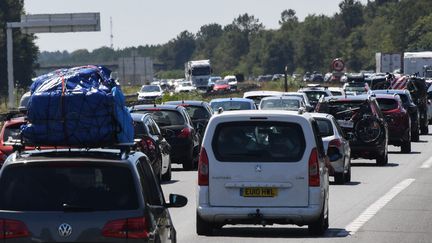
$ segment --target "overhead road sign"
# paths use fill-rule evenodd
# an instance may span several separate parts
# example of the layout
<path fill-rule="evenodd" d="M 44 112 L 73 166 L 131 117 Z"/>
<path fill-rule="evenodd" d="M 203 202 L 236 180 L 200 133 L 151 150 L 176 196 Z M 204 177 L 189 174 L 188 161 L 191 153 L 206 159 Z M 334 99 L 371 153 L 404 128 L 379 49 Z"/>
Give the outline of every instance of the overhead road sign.
<path fill-rule="evenodd" d="M 11 109 L 15 107 L 14 83 L 13 70 L 13 37 L 12 28 L 20 28 L 23 32 L 28 34 L 32 33 L 53 33 L 76 32 L 81 32 L 100 31 L 100 13 L 65 13 L 63 14 L 45 14 L 23 15 L 22 14 L 20 22 L 9 22 L 6 24 L 7 30 L 7 52 L 8 74 L 8 108 Z"/>

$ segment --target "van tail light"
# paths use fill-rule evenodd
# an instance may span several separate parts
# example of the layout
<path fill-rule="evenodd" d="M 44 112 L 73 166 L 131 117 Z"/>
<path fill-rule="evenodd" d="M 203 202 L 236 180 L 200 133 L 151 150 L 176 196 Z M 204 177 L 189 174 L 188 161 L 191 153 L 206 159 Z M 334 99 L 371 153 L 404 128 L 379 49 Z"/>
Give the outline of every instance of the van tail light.
<path fill-rule="evenodd" d="M 30 233 L 26 226 L 23 222 L 16 220 L 4 219 L 0 219 L 0 239 L 7 239 L 18 238 L 29 237 Z"/>
<path fill-rule="evenodd" d="M 183 129 L 182 129 L 178 135 L 176 136 L 179 138 L 188 138 L 191 134 L 191 129 L 187 127 Z"/>
<path fill-rule="evenodd" d="M 105 237 L 118 238 L 141 239 L 147 239 L 149 236 L 149 230 L 148 223 L 145 217 L 139 217 L 137 218 L 133 218 L 121 219 L 110 221 L 106 223 L 102 230 L 102 235 Z"/>
<path fill-rule="evenodd" d="M 318 152 L 316 148 L 313 148 L 310 155 L 309 162 L 309 186 L 314 187 L 316 187 L 320 186 L 320 178 L 319 169 Z"/>
<path fill-rule="evenodd" d="M 209 184 L 209 162 L 208 157 L 206 151 L 204 147 L 202 147 L 200 152 L 198 166 L 198 185 L 201 186 L 208 186 Z"/>

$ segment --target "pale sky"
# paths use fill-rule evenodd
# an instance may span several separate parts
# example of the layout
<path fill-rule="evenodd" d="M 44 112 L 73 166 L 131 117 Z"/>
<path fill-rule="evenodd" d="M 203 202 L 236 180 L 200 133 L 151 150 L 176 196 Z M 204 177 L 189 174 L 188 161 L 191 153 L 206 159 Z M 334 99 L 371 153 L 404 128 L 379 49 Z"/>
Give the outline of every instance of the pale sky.
<path fill-rule="evenodd" d="M 138 0 L 24 0 L 26 14 L 70 13 L 79 12 L 101 12 L 101 32 L 53 33 L 37 34 L 38 39 L 36 43 L 42 51 L 49 51 L 64 50 L 71 51 L 85 48 L 91 50 L 104 46 L 110 46 L 110 16 L 113 20 L 114 49 L 149 44 L 163 44 L 174 38 L 181 32 L 186 30 L 196 34 L 200 27 L 205 24 L 216 23 L 224 26 L 230 23 L 241 14 L 247 13 L 256 17 L 268 29 L 275 29 L 279 27 L 278 21 L 283 10 L 291 8 L 297 12 L 297 16 L 302 20 L 309 14 L 321 14 L 332 15 L 339 11 L 338 3 L 343 0 L 215 0 L 211 1 L 187 0 L 158 0 L 154 1 Z M 363 4 L 368 0 L 361 0 Z"/>

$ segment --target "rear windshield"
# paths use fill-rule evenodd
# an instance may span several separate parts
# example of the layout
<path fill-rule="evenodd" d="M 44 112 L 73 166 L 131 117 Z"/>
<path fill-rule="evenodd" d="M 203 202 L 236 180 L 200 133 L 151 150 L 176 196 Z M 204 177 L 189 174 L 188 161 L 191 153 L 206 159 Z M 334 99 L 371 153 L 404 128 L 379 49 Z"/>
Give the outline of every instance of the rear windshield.
<path fill-rule="evenodd" d="M 333 136 L 334 134 L 333 128 L 332 124 L 330 120 L 325 118 L 315 118 L 316 121 L 320 132 L 321 134 L 325 134 L 327 136 Z"/>
<path fill-rule="evenodd" d="M 342 101 L 333 101 L 325 102 L 321 103 L 318 109 L 318 112 L 331 114 L 332 115 L 337 119 L 342 119 L 344 120 L 349 118 L 355 113 L 359 112 L 369 114 L 373 113 L 368 102 L 367 101 L 359 100 L 344 100 Z"/>
<path fill-rule="evenodd" d="M 276 109 L 281 110 L 298 110 L 300 106 L 300 104 L 299 100 L 293 99 L 268 99 L 261 101 L 261 103 L 260 108 L 264 110 Z"/>
<path fill-rule="evenodd" d="M 20 126 L 9 126 L 4 129 L 3 141 L 6 142 L 14 143 L 15 142 L 20 141 Z"/>
<path fill-rule="evenodd" d="M 332 95 L 335 96 L 341 96 L 342 94 L 342 92 L 338 91 L 331 91 Z"/>
<path fill-rule="evenodd" d="M 301 126 L 295 123 L 279 122 L 234 122 L 230 123 L 224 123 L 217 126 L 212 142 L 213 150 L 217 159 L 223 162 L 298 162 L 303 156 L 306 144 L 303 131 Z"/>
<path fill-rule="evenodd" d="M 144 135 L 147 135 L 147 131 L 144 124 L 142 123 L 144 122 L 139 122 L 135 121 L 133 122 L 134 130 L 134 137 L 140 137 Z"/>
<path fill-rule="evenodd" d="M 5 169 L 1 175 L 0 182 L 0 210 L 25 211 L 65 211 L 70 210 L 97 211 L 120 210 L 133 210 L 139 207 L 137 192 L 130 169 L 125 167 L 115 166 L 87 165 L 83 166 L 78 164 L 60 162 L 55 167 L 48 166 L 44 163 L 30 166 L 12 166 Z"/>
<path fill-rule="evenodd" d="M 379 106 L 382 111 L 386 111 L 396 109 L 398 108 L 398 104 L 396 100 L 392 99 L 379 99 L 381 98 L 377 99 Z"/>
<path fill-rule="evenodd" d="M 161 127 L 166 126 L 179 125 L 183 125 L 185 124 L 185 120 L 184 120 L 182 115 L 177 111 L 173 110 L 147 110 L 143 111 L 136 111 L 134 112 L 141 113 L 150 113 L 157 124 Z"/>
<path fill-rule="evenodd" d="M 204 119 L 208 119 L 210 118 L 210 114 L 209 113 L 204 107 L 200 106 L 185 106 L 186 109 L 190 117 L 194 120 Z"/>
<path fill-rule="evenodd" d="M 220 102 L 212 102 L 211 104 L 211 108 L 216 111 L 221 107 L 224 109 L 222 110 L 248 110 L 252 109 L 251 105 L 249 102 L 237 101 L 222 101 Z"/>
<path fill-rule="evenodd" d="M 327 97 L 329 95 L 326 92 L 322 91 L 308 91 L 306 92 L 305 92 L 307 96 L 310 101 L 317 101 L 319 100 L 321 96 Z"/>

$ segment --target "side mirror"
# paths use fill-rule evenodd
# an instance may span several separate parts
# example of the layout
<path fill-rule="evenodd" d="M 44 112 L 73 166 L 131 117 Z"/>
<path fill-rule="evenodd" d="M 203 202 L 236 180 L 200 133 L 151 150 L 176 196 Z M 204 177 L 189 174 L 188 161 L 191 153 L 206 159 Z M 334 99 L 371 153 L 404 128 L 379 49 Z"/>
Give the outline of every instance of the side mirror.
<path fill-rule="evenodd" d="M 165 205 L 167 206 L 165 207 L 172 208 L 176 208 L 183 207 L 187 205 L 188 200 L 185 196 L 174 194 L 170 194 L 169 197 L 169 203 Z"/>

